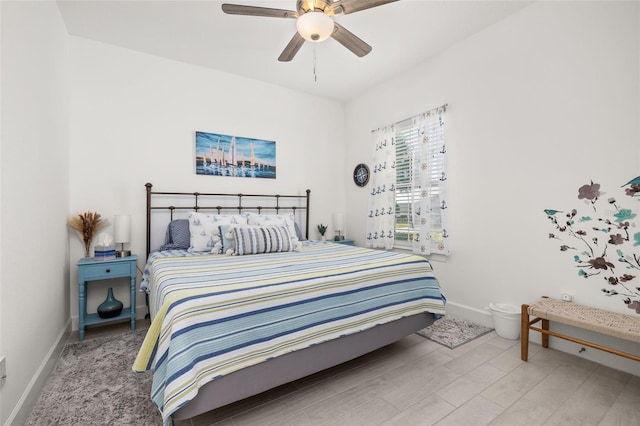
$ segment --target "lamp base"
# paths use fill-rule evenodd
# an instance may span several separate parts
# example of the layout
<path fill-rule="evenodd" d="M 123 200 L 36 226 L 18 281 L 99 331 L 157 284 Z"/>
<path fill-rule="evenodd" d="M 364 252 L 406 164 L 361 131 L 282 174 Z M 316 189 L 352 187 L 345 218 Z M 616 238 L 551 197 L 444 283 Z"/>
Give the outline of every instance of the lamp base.
<path fill-rule="evenodd" d="M 116 257 L 118 258 L 127 257 L 131 256 L 131 251 L 129 250 L 119 250 L 121 251 L 116 251 Z"/>

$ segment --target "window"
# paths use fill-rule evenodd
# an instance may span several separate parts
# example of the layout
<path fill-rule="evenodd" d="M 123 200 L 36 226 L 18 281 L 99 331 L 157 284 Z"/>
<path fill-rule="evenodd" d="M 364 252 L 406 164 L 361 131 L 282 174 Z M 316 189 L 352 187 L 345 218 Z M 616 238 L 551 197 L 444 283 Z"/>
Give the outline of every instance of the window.
<path fill-rule="evenodd" d="M 413 244 L 420 241 L 420 237 L 422 210 L 426 204 L 429 208 L 428 212 L 430 223 L 429 231 L 431 244 L 437 247 L 443 247 L 445 232 L 442 221 L 442 210 L 447 209 L 441 198 L 442 183 L 446 180 L 445 166 L 444 162 L 446 150 L 444 143 L 444 123 L 441 116 L 425 122 L 414 117 L 395 124 L 396 160 L 395 222 L 395 241 L 394 246 L 404 248 L 413 248 Z M 428 204 L 421 203 L 421 195 L 426 182 Z M 426 163 L 426 175 L 421 178 L 421 170 Z M 428 139 L 424 142 L 426 146 L 422 147 L 423 135 Z"/>
<path fill-rule="evenodd" d="M 414 213 L 415 201 L 419 195 L 414 192 L 412 188 L 413 179 L 414 159 L 412 154 L 418 139 L 418 129 L 413 124 L 414 119 L 408 119 L 395 125 L 396 157 L 395 216 L 395 240 L 394 245 L 409 248 L 412 246 L 412 242 L 416 239 L 416 228 L 414 225 Z"/>
<path fill-rule="evenodd" d="M 390 249 L 391 247 L 412 249 L 413 253 L 426 254 L 436 253 L 449 254 L 448 233 L 446 225 L 446 146 L 444 140 L 444 115 L 446 105 L 376 131 L 376 151 L 374 157 L 374 172 L 367 229 L 370 246 Z M 393 217 L 378 218 L 378 212 L 394 211 Z M 386 164 L 391 164 L 392 173 L 386 173 Z M 393 236 L 381 242 L 375 240 L 384 240 L 383 235 Z M 390 188 L 389 194 L 384 194 L 386 188 Z M 391 229 L 386 234 L 381 231 Z"/>

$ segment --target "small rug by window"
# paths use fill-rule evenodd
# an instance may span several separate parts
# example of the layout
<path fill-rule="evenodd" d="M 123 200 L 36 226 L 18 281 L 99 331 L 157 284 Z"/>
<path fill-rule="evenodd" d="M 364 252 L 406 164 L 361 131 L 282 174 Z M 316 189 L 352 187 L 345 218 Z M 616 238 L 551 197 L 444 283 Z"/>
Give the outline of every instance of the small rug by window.
<path fill-rule="evenodd" d="M 417 332 L 417 334 L 442 345 L 452 349 L 475 339 L 492 331 L 493 329 L 467 321 L 463 319 L 457 318 L 450 316 L 445 316 L 435 321 L 432 325 Z"/>

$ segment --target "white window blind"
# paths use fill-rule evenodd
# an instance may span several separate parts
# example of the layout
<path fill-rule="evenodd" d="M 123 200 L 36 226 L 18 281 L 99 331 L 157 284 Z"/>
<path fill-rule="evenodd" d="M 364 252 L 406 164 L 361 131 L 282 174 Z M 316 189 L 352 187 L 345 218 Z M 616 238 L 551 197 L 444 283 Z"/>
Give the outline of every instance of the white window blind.
<path fill-rule="evenodd" d="M 413 181 L 413 174 L 415 166 L 415 160 L 413 152 L 419 138 L 418 131 L 413 119 L 408 119 L 395 124 L 396 154 L 396 161 L 395 165 L 396 171 L 395 204 L 395 241 L 394 245 L 406 248 L 410 248 L 416 236 L 416 228 L 414 225 L 414 211 L 416 207 L 415 202 L 418 198 L 412 187 Z"/>

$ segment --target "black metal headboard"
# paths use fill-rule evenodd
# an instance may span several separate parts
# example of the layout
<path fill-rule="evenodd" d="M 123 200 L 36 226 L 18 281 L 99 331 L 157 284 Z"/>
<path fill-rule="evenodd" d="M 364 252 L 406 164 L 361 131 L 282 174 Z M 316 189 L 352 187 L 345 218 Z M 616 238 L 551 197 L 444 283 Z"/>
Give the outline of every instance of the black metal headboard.
<path fill-rule="evenodd" d="M 169 221 L 174 219 L 174 211 L 178 210 L 191 211 L 216 211 L 218 215 L 224 212 L 234 211 L 241 213 L 246 210 L 260 213 L 264 210 L 279 213 L 283 211 L 291 211 L 295 214 L 299 211 L 304 214 L 305 222 L 305 239 L 309 237 L 310 190 L 306 189 L 306 195 L 255 194 L 232 193 L 172 192 L 162 192 L 152 191 L 153 184 L 146 182 L 146 256 L 148 257 L 151 251 L 151 212 L 155 210 L 169 211 Z M 242 204 L 248 200 L 248 204 Z M 253 202 L 258 204 L 250 204 Z M 233 205 L 229 203 L 237 203 Z"/>

